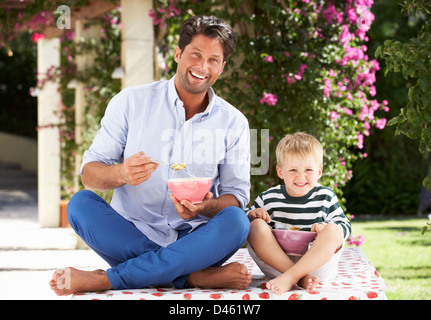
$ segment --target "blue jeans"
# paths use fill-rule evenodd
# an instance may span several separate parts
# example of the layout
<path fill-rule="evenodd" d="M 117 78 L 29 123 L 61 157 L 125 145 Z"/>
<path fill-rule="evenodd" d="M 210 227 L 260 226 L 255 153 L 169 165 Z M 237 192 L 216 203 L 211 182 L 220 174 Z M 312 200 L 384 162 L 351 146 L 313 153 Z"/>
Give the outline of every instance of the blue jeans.
<path fill-rule="evenodd" d="M 220 266 L 242 246 L 248 235 L 250 224 L 242 209 L 235 207 L 227 207 L 221 211 L 207 223 L 200 226 L 189 233 L 190 229 L 179 231 L 177 241 L 163 247 L 152 241 L 131 223 L 118 214 L 108 203 L 92 191 L 82 190 L 74 195 L 70 201 L 67 210 L 69 222 L 77 234 L 99 255 L 112 267 L 107 270 L 107 275 L 114 289 L 124 289 L 143 288 L 151 285 L 156 286 L 172 283 L 178 288 L 184 288 L 189 274 L 203 269 L 210 266 L 215 267 Z"/>

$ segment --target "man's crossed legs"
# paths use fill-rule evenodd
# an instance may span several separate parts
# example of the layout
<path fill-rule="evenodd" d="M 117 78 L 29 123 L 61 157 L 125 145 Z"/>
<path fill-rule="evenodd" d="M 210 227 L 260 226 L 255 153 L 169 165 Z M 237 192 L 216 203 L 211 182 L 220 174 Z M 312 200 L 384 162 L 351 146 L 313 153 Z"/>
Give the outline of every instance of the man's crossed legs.
<path fill-rule="evenodd" d="M 208 222 L 189 233 L 190 229 L 179 231 L 178 240 L 165 247 L 160 246 L 149 239 L 130 222 L 121 217 L 108 203 L 91 191 L 84 190 L 77 193 L 70 201 L 68 207 L 69 222 L 79 236 L 112 267 L 107 270 L 84 271 L 73 268 L 66 268 L 55 271 L 52 279 L 49 283 L 53 291 L 58 295 L 65 295 L 88 291 L 97 291 L 113 289 L 133 289 L 172 283 L 179 288 L 189 287 L 246 289 L 251 282 L 251 278 L 245 265 L 236 262 L 223 266 L 221 265 L 240 248 L 247 238 L 249 230 L 249 222 L 243 211 L 236 207 L 225 208 Z"/>

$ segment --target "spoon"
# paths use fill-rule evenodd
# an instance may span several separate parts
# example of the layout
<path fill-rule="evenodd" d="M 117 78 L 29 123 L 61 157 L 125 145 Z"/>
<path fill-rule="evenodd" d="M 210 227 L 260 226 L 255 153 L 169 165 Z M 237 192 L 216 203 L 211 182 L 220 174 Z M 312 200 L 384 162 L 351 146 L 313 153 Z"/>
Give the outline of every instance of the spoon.
<path fill-rule="evenodd" d="M 298 230 L 298 231 L 302 229 L 298 228 L 300 229 L 290 229 L 292 228 L 296 228 L 291 226 L 293 225 L 286 223 L 275 220 L 272 220 L 271 218 L 271 222 L 278 223 L 283 225 L 289 228 L 288 230 Z"/>
<path fill-rule="evenodd" d="M 186 164 L 185 163 L 177 164 L 172 164 L 172 165 L 158 161 L 154 160 L 151 162 L 164 165 L 168 166 L 173 169 L 173 170 L 178 171 L 182 170 L 186 168 Z"/>

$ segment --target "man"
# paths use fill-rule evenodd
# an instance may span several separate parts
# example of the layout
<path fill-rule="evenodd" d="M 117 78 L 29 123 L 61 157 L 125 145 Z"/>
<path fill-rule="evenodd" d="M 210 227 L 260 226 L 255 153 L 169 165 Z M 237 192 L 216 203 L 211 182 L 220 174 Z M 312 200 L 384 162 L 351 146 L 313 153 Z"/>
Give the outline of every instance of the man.
<path fill-rule="evenodd" d="M 238 110 L 217 96 L 211 88 L 223 70 L 226 60 L 236 47 L 236 37 L 230 26 L 217 17 L 195 16 L 186 20 L 181 27 L 179 44 L 175 51 L 178 72 L 172 79 L 151 84 L 126 88 L 112 99 L 101 122 L 101 127 L 90 148 L 84 154 L 80 177 L 86 189 L 101 190 L 114 190 L 111 206 L 90 190 L 83 190 L 74 195 L 68 205 L 69 220 L 78 235 L 96 252 L 110 264 L 111 268 L 107 270 L 84 271 L 73 268 L 67 268 L 55 271 L 50 285 L 56 294 L 63 295 L 86 291 L 97 291 L 111 289 L 128 289 L 172 283 L 179 288 L 189 287 L 246 289 L 252 280 L 245 266 L 236 262 L 221 266 L 245 242 L 249 229 L 249 222 L 243 210 L 249 200 L 249 153 L 249 129 L 247 120 Z M 184 200 L 180 202 L 168 193 L 167 180 L 183 175 L 212 177 L 212 187 L 202 203 L 194 204 Z M 158 161 L 171 164 L 186 163 L 186 170 L 176 172 L 167 166 L 160 165 Z"/>

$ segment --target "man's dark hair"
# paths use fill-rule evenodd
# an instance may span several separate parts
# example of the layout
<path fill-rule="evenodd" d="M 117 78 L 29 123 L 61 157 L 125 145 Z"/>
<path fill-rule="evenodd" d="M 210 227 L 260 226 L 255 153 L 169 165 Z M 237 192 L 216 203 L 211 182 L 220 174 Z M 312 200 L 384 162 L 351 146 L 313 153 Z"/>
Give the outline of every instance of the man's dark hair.
<path fill-rule="evenodd" d="M 225 62 L 235 49 L 236 43 L 236 36 L 231 26 L 221 19 L 214 16 L 192 16 L 183 22 L 180 29 L 180 37 L 178 46 L 183 51 L 186 46 L 192 41 L 193 37 L 199 34 L 202 34 L 212 39 L 217 39 L 220 41 L 223 48 L 223 59 Z"/>

